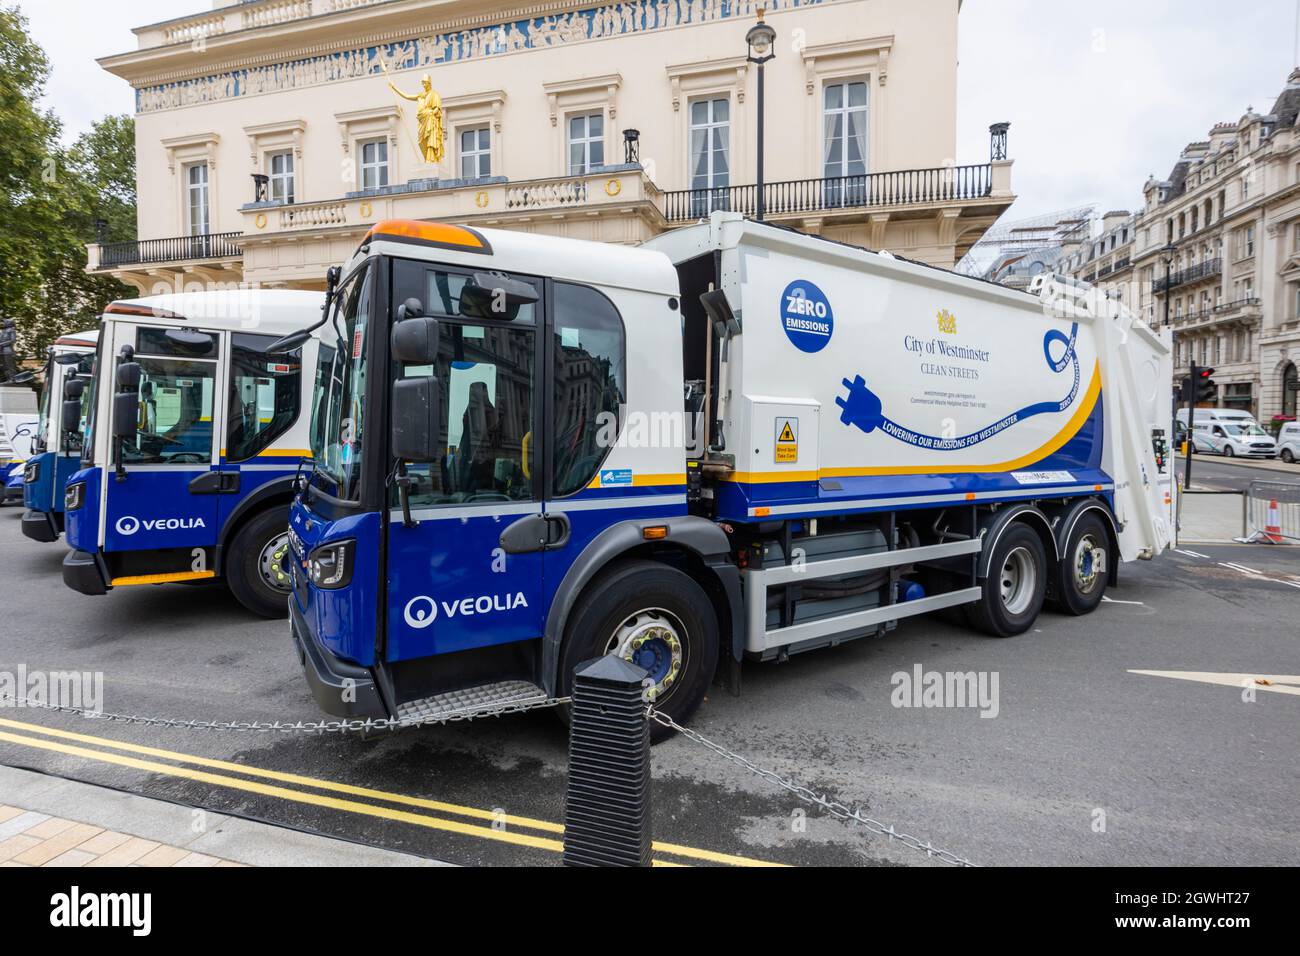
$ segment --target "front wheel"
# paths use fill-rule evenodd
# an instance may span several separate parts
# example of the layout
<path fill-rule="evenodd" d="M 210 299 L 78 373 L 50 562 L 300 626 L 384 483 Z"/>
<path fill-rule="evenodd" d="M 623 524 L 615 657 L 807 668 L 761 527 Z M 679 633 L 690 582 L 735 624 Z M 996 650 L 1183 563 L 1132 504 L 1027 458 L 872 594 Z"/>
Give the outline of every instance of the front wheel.
<path fill-rule="evenodd" d="M 571 696 L 574 670 L 586 661 L 612 653 L 645 669 L 655 683 L 652 692 L 654 707 L 679 723 L 685 723 L 700 705 L 716 669 L 719 651 L 719 629 L 715 609 L 701 587 L 689 576 L 670 566 L 643 560 L 620 565 L 597 582 L 582 597 L 570 618 L 560 662 L 560 695 Z M 658 742 L 671 734 L 671 730 L 657 723 L 651 723 L 651 741 Z M 568 721 L 568 708 L 563 708 L 560 715 Z"/>
<path fill-rule="evenodd" d="M 1235 458 L 1235 453 L 1233 447 L 1230 445 L 1225 445 L 1222 451 L 1222 456 L 1229 458 Z"/>
<path fill-rule="evenodd" d="M 1282 461 L 1287 464 L 1291 464 L 1295 463 L 1296 459 L 1290 449 L 1283 449 L 1280 455 Z"/>
<path fill-rule="evenodd" d="M 267 618 L 284 618 L 289 610 L 287 604 L 291 583 L 287 562 L 290 558 L 287 507 L 276 507 L 263 512 L 250 520 L 237 534 L 228 552 L 225 573 L 230 589 L 242 605 L 255 614 Z"/>
<path fill-rule="evenodd" d="M 1025 633 L 1035 623 L 1044 603 L 1048 562 L 1043 544 L 1038 535 L 1026 524 L 1016 523 L 1006 529 L 997 543 L 989 565 L 988 575 L 983 584 L 983 596 L 979 602 L 969 607 L 968 619 L 975 628 L 994 637 L 1005 638 Z"/>

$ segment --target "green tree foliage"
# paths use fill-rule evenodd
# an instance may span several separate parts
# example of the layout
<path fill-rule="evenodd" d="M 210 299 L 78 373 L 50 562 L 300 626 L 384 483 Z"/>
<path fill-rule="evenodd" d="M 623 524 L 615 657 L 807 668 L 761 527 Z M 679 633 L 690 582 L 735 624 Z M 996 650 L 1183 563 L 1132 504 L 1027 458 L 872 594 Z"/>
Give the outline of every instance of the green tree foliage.
<path fill-rule="evenodd" d="M 60 334 L 92 327 L 104 303 L 133 291 L 112 279 L 85 275 L 85 243 L 95 241 L 95 219 L 107 220 L 110 240 L 135 238 L 134 134 L 130 117 L 110 117 L 100 122 L 66 151 L 60 144 L 61 124 L 53 113 L 38 108 L 51 68 L 43 50 L 28 35 L 26 19 L 15 9 L 0 8 L 0 316 L 14 318 L 18 323 L 20 351 L 30 358 L 42 356 L 45 346 Z"/>

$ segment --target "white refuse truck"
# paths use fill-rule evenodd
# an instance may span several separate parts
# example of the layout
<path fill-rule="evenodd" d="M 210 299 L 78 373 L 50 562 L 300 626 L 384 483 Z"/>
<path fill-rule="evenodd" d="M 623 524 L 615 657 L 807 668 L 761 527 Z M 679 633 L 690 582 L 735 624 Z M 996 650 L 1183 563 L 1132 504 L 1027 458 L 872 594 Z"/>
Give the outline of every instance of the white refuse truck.
<path fill-rule="evenodd" d="M 633 249 L 432 223 L 380 222 L 344 269 L 334 297 L 335 368 L 318 379 L 315 467 L 290 512 L 296 581 L 289 610 L 300 659 L 321 708 L 343 716 L 426 717 L 471 706 L 567 695 L 576 664 L 612 652 L 648 670 L 657 706 L 679 721 L 690 716 L 719 670 L 738 689 L 740 664 L 887 634 L 902 618 L 960 607 L 970 627 L 1003 638 L 1030 630 L 1045 602 L 1070 615 L 1094 611 L 1124 561 L 1153 558 L 1171 545 L 1174 488 L 1166 438 L 1172 419 L 1170 342 L 1086 286 L 1044 277 L 1028 294 L 897 258 L 721 213 Z"/>

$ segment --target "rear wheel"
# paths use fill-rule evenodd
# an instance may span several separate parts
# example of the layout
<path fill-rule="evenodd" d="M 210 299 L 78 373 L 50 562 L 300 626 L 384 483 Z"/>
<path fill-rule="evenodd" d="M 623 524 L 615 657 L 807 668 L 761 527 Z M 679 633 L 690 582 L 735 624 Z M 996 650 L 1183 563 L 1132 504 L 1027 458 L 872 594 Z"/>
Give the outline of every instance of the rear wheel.
<path fill-rule="evenodd" d="M 288 566 L 289 555 L 287 507 L 274 507 L 252 518 L 237 534 L 229 549 L 225 569 L 225 575 L 231 591 L 243 606 L 257 615 L 268 618 L 284 618 L 287 614 L 287 604 L 291 583 Z"/>
<path fill-rule="evenodd" d="M 1102 518 L 1094 512 L 1082 516 L 1075 524 L 1057 568 L 1055 587 L 1056 604 L 1060 610 L 1072 615 L 1081 616 L 1093 612 L 1103 599 L 1108 579 L 1109 562 L 1112 558 L 1109 552 L 1110 540 Z"/>
<path fill-rule="evenodd" d="M 992 636 L 1003 638 L 1022 634 L 1033 625 L 1042 609 L 1046 587 L 1047 561 L 1045 550 L 1037 534 L 1025 524 L 1015 523 L 1005 530 L 998 541 L 990 562 L 988 575 L 983 584 L 983 598 L 969 608 L 968 619 L 974 627 Z"/>
<path fill-rule="evenodd" d="M 560 662 L 560 688 L 562 696 L 571 695 L 574 670 L 584 662 L 611 653 L 645 668 L 654 682 L 653 701 L 655 707 L 680 724 L 688 720 L 702 701 L 718 664 L 719 628 L 713 605 L 698 584 L 680 570 L 651 561 L 633 561 L 619 566 L 594 584 L 580 600 L 570 618 Z M 657 742 L 669 736 L 672 731 L 654 722 L 651 726 L 651 740 Z M 567 722 L 568 708 L 560 712 Z"/>

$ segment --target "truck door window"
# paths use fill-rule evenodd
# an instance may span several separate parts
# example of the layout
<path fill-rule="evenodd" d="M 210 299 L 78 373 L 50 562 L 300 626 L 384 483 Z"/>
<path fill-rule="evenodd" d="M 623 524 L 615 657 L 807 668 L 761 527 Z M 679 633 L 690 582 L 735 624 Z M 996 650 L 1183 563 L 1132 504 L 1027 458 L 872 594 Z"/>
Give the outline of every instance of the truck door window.
<path fill-rule="evenodd" d="M 338 333 L 332 349 L 333 361 L 329 369 L 322 367 L 318 376 L 316 428 L 313 432 L 316 483 L 329 495 L 346 500 L 359 500 L 365 418 L 365 396 L 367 369 L 367 342 L 373 297 L 373 269 L 367 269 L 363 277 L 357 278 L 339 292 L 340 311 L 330 324 Z"/>
<path fill-rule="evenodd" d="M 231 365 L 226 444 L 226 459 L 231 462 L 245 461 L 254 457 L 287 431 L 299 416 L 302 372 L 301 348 L 288 355 L 267 356 L 265 348 L 276 340 L 274 336 L 232 334 L 231 339 Z"/>
<path fill-rule="evenodd" d="M 471 325 L 447 322 L 442 328 L 437 371 L 441 392 L 440 459 L 434 463 L 408 464 L 413 504 L 422 507 L 533 500 L 535 364 L 535 333 L 532 327 Z M 400 377 L 428 375 L 429 367 L 399 367 Z M 396 488 L 391 503 L 397 504 Z"/>
<path fill-rule="evenodd" d="M 216 362 L 161 358 L 136 354 L 135 359 L 141 366 L 142 375 L 139 390 L 138 422 L 139 430 L 135 439 L 123 447 L 127 464 L 191 464 L 211 461 Z"/>
<path fill-rule="evenodd" d="M 590 484 L 619 434 L 620 410 L 626 398 L 625 337 L 622 319 L 610 300 L 591 287 L 557 282 L 554 295 L 555 309 L 553 350 L 553 415 L 552 468 L 554 479 L 553 497 L 564 497 L 578 492 Z"/>

